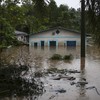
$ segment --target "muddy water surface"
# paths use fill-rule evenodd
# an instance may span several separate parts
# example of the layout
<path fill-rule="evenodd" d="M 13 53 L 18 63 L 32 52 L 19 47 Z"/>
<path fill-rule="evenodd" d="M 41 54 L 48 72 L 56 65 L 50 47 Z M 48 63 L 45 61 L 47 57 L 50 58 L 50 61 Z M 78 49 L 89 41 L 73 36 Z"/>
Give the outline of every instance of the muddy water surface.
<path fill-rule="evenodd" d="M 100 51 L 98 48 L 94 47 L 86 47 L 86 62 L 85 71 L 82 73 L 66 73 L 66 76 L 71 77 L 75 77 L 75 79 L 73 80 L 68 80 L 68 78 L 62 78 L 58 80 L 53 79 L 56 78 L 60 75 L 63 75 L 60 73 L 47 73 L 49 74 L 40 78 L 43 81 L 45 90 L 44 94 L 34 99 L 29 97 L 30 98 L 22 97 L 5 97 L 0 100 L 100 100 Z M 24 47 L 16 47 L 5 50 L 2 52 L 1 57 L 3 60 L 4 58 L 6 62 L 15 63 L 19 63 L 29 65 L 31 66 L 33 74 L 35 72 L 44 72 L 48 69 L 56 68 L 57 71 L 57 69 L 60 70 L 64 69 L 71 70 L 76 70 L 80 71 L 80 47 L 74 48 L 66 48 L 62 47 L 56 48 L 37 48 L 22 46 Z M 62 61 L 64 60 L 58 61 L 52 61 L 48 59 L 55 53 L 57 54 L 61 54 L 63 56 L 67 54 L 72 54 L 74 58 L 73 60 L 69 61 Z M 77 82 L 82 81 L 80 80 L 84 80 L 89 83 L 85 85 L 80 85 L 76 84 Z M 76 83 L 74 84 L 72 86 L 71 84 L 72 82 Z M 65 73 L 64 76 L 65 77 Z M 63 91 L 60 91 L 61 90 Z"/>

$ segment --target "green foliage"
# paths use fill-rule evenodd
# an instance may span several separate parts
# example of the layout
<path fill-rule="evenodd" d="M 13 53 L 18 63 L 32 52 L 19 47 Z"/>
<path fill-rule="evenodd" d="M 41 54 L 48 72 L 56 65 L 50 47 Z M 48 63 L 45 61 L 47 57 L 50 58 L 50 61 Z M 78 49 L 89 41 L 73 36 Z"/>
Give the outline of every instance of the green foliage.
<path fill-rule="evenodd" d="M 13 0 L 6 0 L 5 2 L 4 0 L 0 6 L 0 48 L 9 46 L 10 45 L 15 45 L 17 42 L 17 40 L 14 35 L 15 27 L 21 23 L 22 22 L 21 18 L 22 20 L 22 15 L 23 15 L 22 11 L 18 5 L 17 7 L 17 4 L 19 0 L 11 1 Z"/>
<path fill-rule="evenodd" d="M 22 66 L 12 65 L 2 65 L 2 68 L 0 68 L 0 96 L 9 96 L 17 94 L 15 95 L 19 96 L 38 95 L 43 93 L 43 83 L 38 81 L 32 77 L 30 79 L 24 78 L 24 75 L 23 77 L 22 72 L 26 72 L 24 73 L 28 72 L 29 69 L 28 66 L 20 65 Z"/>
<path fill-rule="evenodd" d="M 73 58 L 72 54 L 66 55 L 63 56 L 63 57 L 59 54 L 55 54 L 49 59 L 54 60 L 72 60 Z"/>
<path fill-rule="evenodd" d="M 73 57 L 70 53 L 69 55 L 65 55 L 63 58 L 63 60 L 72 60 L 73 58 Z"/>
<path fill-rule="evenodd" d="M 87 20 L 86 18 L 86 23 L 87 27 L 86 25 L 88 33 L 92 34 L 93 39 L 96 44 L 98 44 L 99 47 L 100 45 L 100 0 L 86 0 L 87 11 L 86 12 L 86 16 Z"/>
<path fill-rule="evenodd" d="M 49 59 L 54 60 L 62 60 L 62 56 L 59 54 L 55 54 Z"/>
<path fill-rule="evenodd" d="M 32 0 L 34 4 L 34 12 L 35 16 L 39 18 L 41 21 L 44 17 L 45 19 L 45 16 L 47 16 L 46 12 L 47 14 L 47 2 L 46 4 L 45 0 Z"/>
<path fill-rule="evenodd" d="M 21 7 L 25 12 L 24 11 L 25 19 L 25 23 L 22 25 L 20 26 L 24 27 L 21 29 L 25 31 L 28 30 L 28 33 L 33 33 L 38 32 L 42 30 L 47 29 L 51 27 L 55 27 L 60 26 L 70 29 L 79 30 L 80 28 L 80 12 L 81 11 L 70 8 L 66 5 L 62 5 L 59 7 L 57 7 L 57 5 L 55 1 L 54 0 L 50 0 L 50 3 L 49 1 L 48 6 L 44 0 L 31 0 L 33 1 L 27 0 L 29 1 L 23 0 L 22 6 Z M 20 28 L 19 26 L 18 28 Z"/>
<path fill-rule="evenodd" d="M 13 41 L 15 40 L 14 37 L 14 33 L 13 35 L 14 31 L 13 27 L 11 27 L 10 23 L 8 21 L 7 22 L 5 18 L 0 17 L 0 47 L 8 46 L 13 44 Z"/>

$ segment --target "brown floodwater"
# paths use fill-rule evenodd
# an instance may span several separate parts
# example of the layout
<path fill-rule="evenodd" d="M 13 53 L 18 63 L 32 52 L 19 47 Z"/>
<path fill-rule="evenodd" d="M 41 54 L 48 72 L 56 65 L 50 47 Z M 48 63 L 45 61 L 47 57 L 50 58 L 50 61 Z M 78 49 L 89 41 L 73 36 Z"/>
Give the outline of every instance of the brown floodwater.
<path fill-rule="evenodd" d="M 72 73 L 66 74 L 69 76 L 77 78 L 74 80 L 68 80 L 65 78 L 63 78 L 59 80 L 54 80 L 53 78 L 59 74 L 54 73 L 44 77 L 39 78 L 44 82 L 44 87 L 46 91 L 43 95 L 41 95 L 34 99 L 31 97 L 32 98 L 20 97 L 5 97 L 0 99 L 1 100 L 100 100 L 100 49 L 97 49 L 99 48 L 92 46 L 94 47 L 86 47 L 86 61 L 85 68 L 84 72 L 78 73 Z M 44 71 L 48 69 L 54 68 L 61 69 L 76 70 L 80 71 L 80 47 L 72 48 L 61 47 L 55 48 L 47 48 L 49 47 L 41 48 L 37 48 L 25 46 L 20 46 L 22 47 L 13 47 L 3 51 L 1 54 L 1 59 L 4 59 L 6 63 L 13 63 L 20 64 L 18 63 L 29 65 L 31 66 L 32 70 L 33 73 L 39 71 Z M 52 61 L 48 59 L 54 54 L 59 54 L 63 56 L 68 54 L 72 54 L 73 56 L 73 60 L 69 61 L 62 61 L 64 60 L 58 61 Z M 74 82 L 76 83 L 80 81 L 81 79 L 85 79 L 86 83 L 87 82 L 89 83 L 83 86 L 72 85 L 69 83 Z M 67 92 L 61 93 L 62 92 L 57 92 L 57 90 L 61 90 L 62 89 L 66 91 Z M 95 87 L 96 88 L 91 88 L 91 87 Z"/>

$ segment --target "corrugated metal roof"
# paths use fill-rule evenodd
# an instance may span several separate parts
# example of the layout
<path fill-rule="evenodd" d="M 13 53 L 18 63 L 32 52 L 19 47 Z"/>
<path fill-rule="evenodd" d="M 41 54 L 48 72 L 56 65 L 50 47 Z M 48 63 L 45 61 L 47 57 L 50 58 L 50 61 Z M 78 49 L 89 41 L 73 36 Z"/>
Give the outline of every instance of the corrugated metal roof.
<path fill-rule="evenodd" d="M 17 35 L 29 35 L 27 33 L 19 31 L 16 30 L 14 34 Z"/>

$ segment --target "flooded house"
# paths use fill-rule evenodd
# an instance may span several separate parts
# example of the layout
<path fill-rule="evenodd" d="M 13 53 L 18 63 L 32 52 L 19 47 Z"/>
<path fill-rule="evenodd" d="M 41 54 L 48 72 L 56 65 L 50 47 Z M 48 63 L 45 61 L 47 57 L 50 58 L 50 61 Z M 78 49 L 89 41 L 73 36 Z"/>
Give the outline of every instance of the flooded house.
<path fill-rule="evenodd" d="M 67 28 L 57 27 L 55 28 L 53 28 L 41 31 L 37 33 L 31 34 L 29 37 L 29 44 L 30 46 L 39 47 L 48 46 L 49 47 L 53 46 L 57 47 L 61 46 L 74 47 L 81 45 L 80 44 L 80 33 L 76 31 L 65 29 Z"/>
<path fill-rule="evenodd" d="M 23 42 L 24 43 L 28 43 L 28 34 L 25 32 L 19 31 L 15 31 L 15 33 L 14 33 L 16 38 L 18 39 L 16 40 Z"/>

